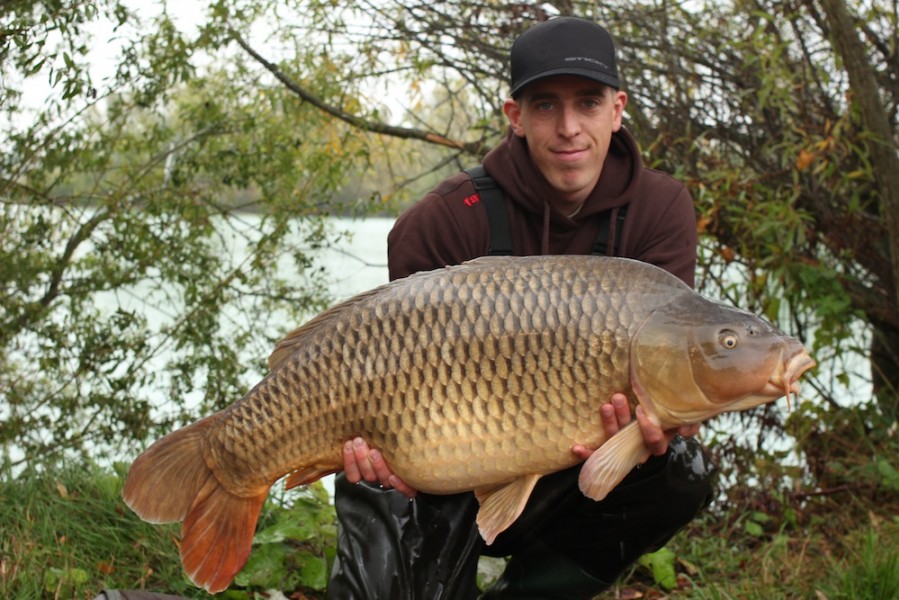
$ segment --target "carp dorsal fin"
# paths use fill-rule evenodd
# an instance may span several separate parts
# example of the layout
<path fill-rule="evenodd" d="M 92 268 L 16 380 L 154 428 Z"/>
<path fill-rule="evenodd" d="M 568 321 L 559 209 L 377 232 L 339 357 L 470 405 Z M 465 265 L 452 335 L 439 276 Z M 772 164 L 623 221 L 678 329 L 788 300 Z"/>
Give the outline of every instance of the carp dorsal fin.
<path fill-rule="evenodd" d="M 585 495 L 596 501 L 602 500 L 633 468 L 642 463 L 649 457 L 649 452 L 644 443 L 643 437 L 637 421 L 633 421 L 614 435 L 589 457 L 581 469 L 579 476 L 579 487 Z"/>
<path fill-rule="evenodd" d="M 414 273 L 406 277 L 389 282 L 343 301 L 326 310 L 286 335 L 279 341 L 268 359 L 269 371 L 274 371 L 281 367 L 295 350 L 306 342 L 306 338 L 312 334 L 321 327 L 326 326 L 332 321 L 339 320 L 345 311 L 354 310 L 357 305 L 368 302 L 371 297 L 383 294 L 390 288 L 416 285 L 419 282 L 438 277 L 448 269 L 460 271 L 485 267 L 495 268 L 504 264 L 517 257 L 499 256 L 484 256 L 467 261 L 461 264 Z"/>
<path fill-rule="evenodd" d="M 475 494 L 480 506 L 476 520 L 480 533 L 487 545 L 491 544 L 500 533 L 508 528 L 521 514 L 541 474 L 530 474 L 518 478 L 508 483 L 475 490 Z"/>
<path fill-rule="evenodd" d="M 274 371 L 283 365 L 296 348 L 306 343 L 307 337 L 313 335 L 319 328 L 324 327 L 334 320 L 339 320 L 345 311 L 352 310 L 359 304 L 366 302 L 369 298 L 382 292 L 383 288 L 393 284 L 388 284 L 365 292 L 337 304 L 326 310 L 286 335 L 276 344 L 275 348 L 268 358 L 269 371 Z"/>

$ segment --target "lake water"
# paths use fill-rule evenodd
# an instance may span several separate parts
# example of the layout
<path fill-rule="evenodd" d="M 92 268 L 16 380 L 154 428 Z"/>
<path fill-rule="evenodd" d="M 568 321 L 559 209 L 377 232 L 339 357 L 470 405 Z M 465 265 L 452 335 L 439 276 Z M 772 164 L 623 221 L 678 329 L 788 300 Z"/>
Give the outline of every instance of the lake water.
<path fill-rule="evenodd" d="M 340 218 L 334 220 L 336 230 L 351 232 L 350 238 L 323 253 L 323 262 L 330 276 L 333 293 L 337 299 L 344 299 L 387 282 L 388 278 L 386 238 L 395 220 L 391 218 L 370 218 L 362 220 Z"/>

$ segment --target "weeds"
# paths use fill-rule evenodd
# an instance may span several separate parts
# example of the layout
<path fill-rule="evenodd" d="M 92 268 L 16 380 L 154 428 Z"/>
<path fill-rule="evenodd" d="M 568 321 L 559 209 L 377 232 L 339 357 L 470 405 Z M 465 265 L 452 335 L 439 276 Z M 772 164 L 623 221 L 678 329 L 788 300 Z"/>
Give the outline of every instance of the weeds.
<path fill-rule="evenodd" d="M 872 524 L 871 528 L 857 536 L 843 559 L 834 561 L 832 574 L 822 588 L 823 595 L 829 600 L 894 600 L 899 597 L 899 521 L 885 524 Z"/>

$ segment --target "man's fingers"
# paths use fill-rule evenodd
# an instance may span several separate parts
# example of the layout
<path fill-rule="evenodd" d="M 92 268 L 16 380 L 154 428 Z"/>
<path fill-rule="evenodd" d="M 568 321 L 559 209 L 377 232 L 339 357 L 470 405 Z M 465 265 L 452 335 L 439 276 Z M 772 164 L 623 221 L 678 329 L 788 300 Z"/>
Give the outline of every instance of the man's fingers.
<path fill-rule="evenodd" d="M 380 452 L 375 449 L 371 449 L 368 455 L 369 461 L 377 480 L 381 485 L 386 487 L 390 486 L 389 479 L 393 475 L 383 458 Z"/>
<path fill-rule="evenodd" d="M 619 431 L 618 419 L 616 415 L 615 407 L 610 403 L 605 403 L 600 406 L 600 414 L 603 427 L 607 437 L 610 437 Z"/>
<path fill-rule="evenodd" d="M 370 483 L 378 483 L 385 488 L 394 488 L 409 499 L 415 497 L 417 491 L 409 486 L 392 472 L 381 454 L 378 450 L 370 448 L 363 438 L 358 437 L 345 443 L 343 447 L 344 473 L 350 483 L 358 483 L 364 480 Z"/>
<path fill-rule="evenodd" d="M 690 425 L 683 425 L 677 429 L 678 434 L 684 437 L 691 437 L 699 433 L 701 428 L 701 424 L 692 424 Z"/>
<path fill-rule="evenodd" d="M 383 458 L 383 456 L 378 450 L 374 449 L 369 452 L 369 459 L 374 470 L 381 485 L 386 488 L 393 488 L 410 499 L 416 495 L 417 491 L 410 487 L 396 475 L 391 470 Z"/>
<path fill-rule="evenodd" d="M 614 409 L 616 419 L 617 419 L 619 428 L 622 428 L 631 422 L 631 408 L 625 395 L 621 393 L 612 394 L 611 401 L 610 401 Z"/>
<path fill-rule="evenodd" d="M 415 497 L 417 493 L 417 491 L 409 486 L 396 475 L 391 475 L 389 478 L 388 485 L 396 490 L 408 498 L 411 499 Z"/>
<path fill-rule="evenodd" d="M 580 444 L 574 444 L 571 449 L 573 454 L 583 461 L 590 457 L 594 450 Z"/>
<path fill-rule="evenodd" d="M 621 393 L 614 393 L 608 402 L 604 403 L 600 406 L 600 414 L 603 427 L 607 437 L 614 435 L 632 421 L 631 410 L 627 397 Z"/>
<path fill-rule="evenodd" d="M 674 434 L 674 431 L 667 433 L 661 429 L 660 425 L 656 422 L 643 410 L 642 406 L 638 406 L 635 412 L 644 440 L 646 446 L 652 455 L 662 455 L 667 451 L 668 445 Z"/>
<path fill-rule="evenodd" d="M 343 447 L 343 452 L 344 472 L 348 481 L 353 484 L 358 483 L 363 479 L 355 455 L 353 442 L 348 440 Z"/>
<path fill-rule="evenodd" d="M 371 482 L 379 481 L 377 475 L 369 457 L 370 453 L 370 448 L 364 439 L 357 437 L 352 440 L 353 451 L 356 462 L 362 478 L 366 481 Z"/>

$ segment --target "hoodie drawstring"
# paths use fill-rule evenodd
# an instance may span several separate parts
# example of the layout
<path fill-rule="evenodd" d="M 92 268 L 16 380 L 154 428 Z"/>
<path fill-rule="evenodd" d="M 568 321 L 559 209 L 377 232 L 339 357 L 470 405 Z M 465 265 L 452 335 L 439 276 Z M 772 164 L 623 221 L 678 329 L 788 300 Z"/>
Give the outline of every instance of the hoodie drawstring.
<path fill-rule="evenodd" d="M 614 256 L 617 250 L 616 246 L 617 246 L 616 242 L 618 239 L 617 225 L 618 227 L 618 218 L 620 207 L 614 207 L 611 212 L 609 223 L 609 232 L 608 237 L 609 243 L 607 243 L 606 254 L 608 256 Z"/>
<path fill-rule="evenodd" d="M 549 202 L 544 201 L 544 211 L 543 230 L 541 254 L 544 255 L 549 255 L 549 231 L 551 215 L 551 208 Z"/>

